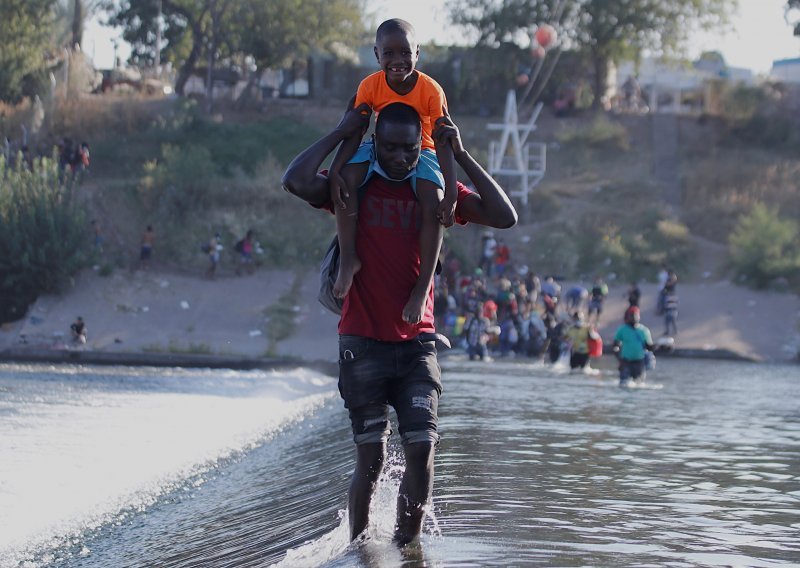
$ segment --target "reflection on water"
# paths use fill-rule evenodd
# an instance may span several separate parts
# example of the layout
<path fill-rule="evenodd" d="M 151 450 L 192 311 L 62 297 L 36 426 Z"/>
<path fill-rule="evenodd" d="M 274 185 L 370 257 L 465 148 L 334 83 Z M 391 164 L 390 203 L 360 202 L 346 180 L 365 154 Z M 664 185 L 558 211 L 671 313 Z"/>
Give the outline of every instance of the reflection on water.
<path fill-rule="evenodd" d="M 313 413 L 269 435 L 252 448 L 213 467 L 160 497 L 152 506 L 82 532 L 67 546 L 40 552 L 35 559 L 63 566 L 268 566 L 279 561 L 281 566 L 524 566 L 531 565 L 786 566 L 800 564 L 800 372 L 797 367 L 666 360 L 650 377 L 651 389 L 618 389 L 613 372 L 593 378 L 534 365 L 446 362 L 441 413 L 442 441 L 437 455 L 433 515 L 427 522 L 421 549 L 399 553 L 388 543 L 401 464 L 393 461 L 375 499 L 373 540 L 349 547 L 343 510 L 353 457 L 348 418 L 333 395 Z"/>

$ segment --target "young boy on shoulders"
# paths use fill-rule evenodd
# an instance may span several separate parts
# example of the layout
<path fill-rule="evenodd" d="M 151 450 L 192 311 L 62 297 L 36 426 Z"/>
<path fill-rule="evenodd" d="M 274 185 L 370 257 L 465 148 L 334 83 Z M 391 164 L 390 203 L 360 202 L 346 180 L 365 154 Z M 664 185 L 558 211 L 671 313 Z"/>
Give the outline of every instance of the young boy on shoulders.
<path fill-rule="evenodd" d="M 365 102 L 376 114 L 389 104 L 401 102 L 413 107 L 420 116 L 422 124 L 422 149 L 416 169 L 409 174 L 421 209 L 420 240 L 420 276 L 403 311 L 403 319 L 412 325 L 420 322 L 425 311 L 428 290 L 433 277 L 443 235 L 442 226 L 453 225 L 457 193 L 454 155 L 450 144 L 438 144 L 431 133 L 447 105 L 444 92 L 437 82 L 414 68 L 420 54 L 413 26 L 404 20 L 392 19 L 384 22 L 377 28 L 374 52 L 382 70 L 364 78 L 358 89 L 355 106 Z M 354 275 L 362 266 L 355 247 L 358 206 L 358 188 L 380 167 L 375 158 L 374 141 L 360 144 L 360 137 L 354 136 L 344 141 L 332 164 L 330 175 L 331 198 L 336 207 L 337 232 L 341 251 L 339 271 L 333 293 L 342 298 L 349 292 Z M 418 152 L 418 147 L 404 149 L 408 160 Z M 403 162 L 391 165 L 399 171 L 406 169 Z M 444 194 L 440 200 L 440 188 Z"/>

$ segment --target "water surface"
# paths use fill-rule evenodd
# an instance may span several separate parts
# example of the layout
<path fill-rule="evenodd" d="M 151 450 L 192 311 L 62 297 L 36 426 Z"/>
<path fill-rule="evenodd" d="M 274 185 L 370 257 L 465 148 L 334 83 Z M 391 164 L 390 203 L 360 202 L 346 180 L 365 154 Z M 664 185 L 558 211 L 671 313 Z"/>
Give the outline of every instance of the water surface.
<path fill-rule="evenodd" d="M 274 373 L 0 366 L 0 557 L 9 565 L 91 567 L 124 566 L 517 566 L 655 565 L 660 566 L 787 566 L 800 564 L 800 371 L 797 367 L 663 359 L 643 389 L 619 389 L 612 371 L 592 378 L 534 364 L 506 363 L 481 364 L 451 359 L 443 363 L 445 391 L 440 408 L 442 439 L 437 456 L 433 508 L 419 549 L 401 555 L 389 543 L 401 462 L 393 445 L 391 462 L 375 498 L 371 542 L 349 547 L 343 509 L 354 458 L 348 423 L 332 380 L 305 370 Z M 11 554 L 6 529 L 19 537 Z"/>

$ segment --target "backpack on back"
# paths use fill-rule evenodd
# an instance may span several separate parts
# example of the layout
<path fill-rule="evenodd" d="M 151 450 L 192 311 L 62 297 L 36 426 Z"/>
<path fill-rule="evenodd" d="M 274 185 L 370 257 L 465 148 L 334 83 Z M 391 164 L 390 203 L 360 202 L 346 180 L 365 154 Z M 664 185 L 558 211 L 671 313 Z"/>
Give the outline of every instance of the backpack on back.
<path fill-rule="evenodd" d="M 338 315 L 341 315 L 343 303 L 342 299 L 336 297 L 333 293 L 334 286 L 338 273 L 340 254 L 340 249 L 337 236 L 334 237 L 328 248 L 320 266 L 320 286 L 318 296 L 318 300 L 325 308 Z"/>

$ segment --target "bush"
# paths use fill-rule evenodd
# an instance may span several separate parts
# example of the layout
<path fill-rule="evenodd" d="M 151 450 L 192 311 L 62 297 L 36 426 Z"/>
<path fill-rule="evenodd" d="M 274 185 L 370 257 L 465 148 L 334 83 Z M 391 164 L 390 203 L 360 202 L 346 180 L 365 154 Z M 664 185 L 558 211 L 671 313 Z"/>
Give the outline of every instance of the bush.
<path fill-rule="evenodd" d="M 147 162 L 144 167 L 144 174 L 138 188 L 141 201 L 146 211 L 153 212 L 159 208 L 171 211 L 179 218 L 193 210 L 203 210 L 209 206 L 209 194 L 215 181 L 217 172 L 208 149 L 202 146 L 188 144 L 183 146 L 164 145 L 161 152 L 162 156 L 161 160 Z"/>
<path fill-rule="evenodd" d="M 796 279 L 800 271 L 800 245 L 798 239 L 800 228 L 795 220 L 780 218 L 778 211 L 758 203 L 750 213 L 742 216 L 729 239 L 731 259 L 738 277 L 759 288 L 764 288 L 777 278 Z"/>
<path fill-rule="evenodd" d="M 588 128 L 581 124 L 572 125 L 564 128 L 556 137 L 561 144 L 613 149 L 627 151 L 630 147 L 628 131 L 621 123 L 613 121 L 603 114 L 598 114 L 592 121 Z"/>
<path fill-rule="evenodd" d="M 11 166 L 0 157 L 0 321 L 11 321 L 23 317 L 29 305 L 42 293 L 56 292 L 69 282 L 73 274 L 88 261 L 84 253 L 86 237 L 84 218 L 74 199 L 71 185 L 61 174 L 55 161 L 46 159 L 36 164 L 35 172 L 28 170 L 22 160 L 17 160 L 17 166 Z"/>
<path fill-rule="evenodd" d="M 644 212 L 627 225 L 619 226 L 611 222 L 598 226 L 593 218 L 584 218 L 576 238 L 578 254 L 578 270 L 585 275 L 593 274 L 599 271 L 607 273 L 612 272 L 624 280 L 652 279 L 656 274 L 658 265 L 666 263 L 682 274 L 688 272 L 694 252 L 688 228 L 675 220 L 666 219 L 660 210 L 653 209 Z"/>

